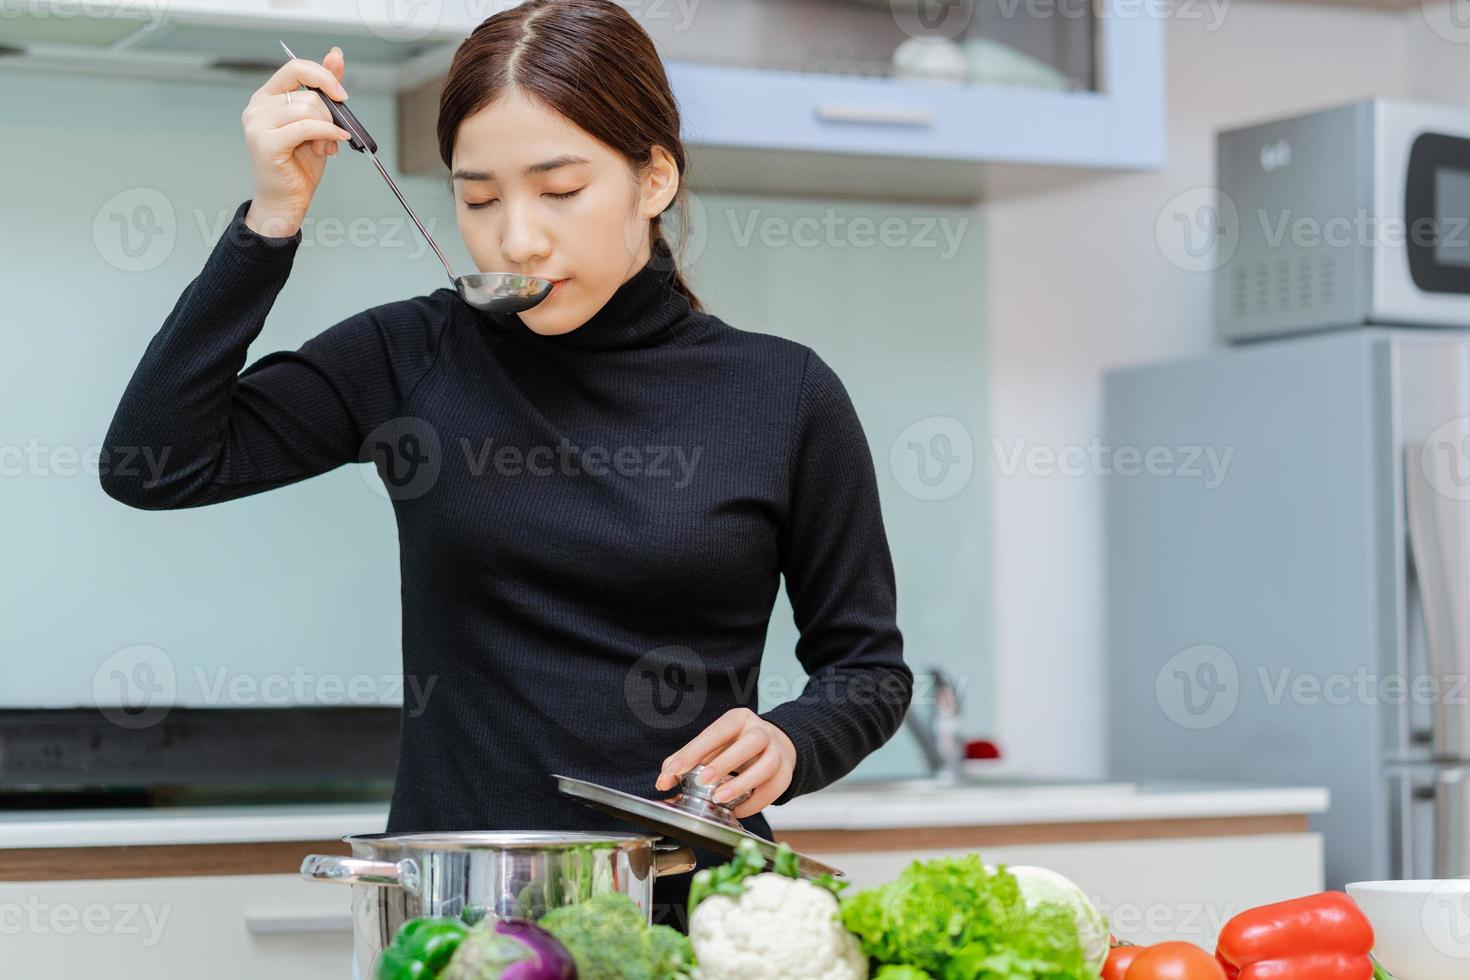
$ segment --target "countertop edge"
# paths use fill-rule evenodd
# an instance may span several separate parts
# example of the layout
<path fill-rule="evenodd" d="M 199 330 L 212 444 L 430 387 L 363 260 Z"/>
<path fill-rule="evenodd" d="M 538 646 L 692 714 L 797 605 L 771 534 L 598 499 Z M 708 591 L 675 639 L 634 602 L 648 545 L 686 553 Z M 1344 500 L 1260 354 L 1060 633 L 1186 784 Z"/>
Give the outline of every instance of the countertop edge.
<path fill-rule="evenodd" d="M 1089 798 L 1085 793 L 1042 800 L 988 800 L 983 814 L 975 814 L 964 799 L 926 800 L 920 806 L 911 801 L 823 799 L 818 793 L 766 811 L 773 830 L 844 829 L 897 829 L 923 827 L 1091 823 L 1108 821 L 1155 820 L 1315 814 L 1327 811 L 1330 801 L 1329 790 L 1321 787 L 1285 787 L 1281 788 L 1192 790 L 1164 793 L 1122 794 Z"/>
<path fill-rule="evenodd" d="M 1329 792 L 1321 787 L 1204 788 L 1112 795 L 1058 790 L 1039 800 L 985 790 L 981 800 L 968 791 L 956 791 L 939 799 L 892 798 L 851 791 L 814 794 L 765 811 L 774 830 L 877 830 L 921 827 L 986 826 L 1312 814 L 1328 810 Z M 331 840 L 354 834 L 381 833 L 386 829 L 387 804 L 197 807 L 134 811 L 13 811 L 0 814 L 0 849 L 176 845 Z"/>

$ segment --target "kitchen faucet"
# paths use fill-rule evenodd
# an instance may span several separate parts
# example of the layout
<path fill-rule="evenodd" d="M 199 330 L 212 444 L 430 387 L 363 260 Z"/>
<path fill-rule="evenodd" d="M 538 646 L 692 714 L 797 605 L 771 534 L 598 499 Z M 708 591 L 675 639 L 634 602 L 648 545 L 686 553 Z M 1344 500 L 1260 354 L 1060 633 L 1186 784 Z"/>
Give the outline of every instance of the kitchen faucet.
<path fill-rule="evenodd" d="M 911 705 L 904 719 L 905 725 L 919 742 L 932 777 L 943 783 L 958 783 L 961 779 L 963 761 L 965 757 L 965 739 L 960 726 L 958 692 L 948 675 L 941 667 L 934 665 L 926 671 L 933 683 L 933 705 L 926 718 L 921 719 Z"/>

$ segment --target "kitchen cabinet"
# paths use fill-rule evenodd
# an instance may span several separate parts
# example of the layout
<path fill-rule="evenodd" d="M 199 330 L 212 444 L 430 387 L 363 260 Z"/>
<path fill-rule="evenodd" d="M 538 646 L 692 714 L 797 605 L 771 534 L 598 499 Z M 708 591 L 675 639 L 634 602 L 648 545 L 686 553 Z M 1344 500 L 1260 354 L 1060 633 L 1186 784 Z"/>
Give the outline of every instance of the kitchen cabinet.
<path fill-rule="evenodd" d="M 1042 178 L 1062 179 L 1062 169 L 1147 169 L 1164 162 L 1164 55 L 1162 18 L 1132 0 L 1103 0 L 1099 3 L 975 1 L 972 16 L 925 30 L 917 0 L 872 3 L 865 0 L 744 1 L 718 5 L 724 23 L 698 22 L 682 33 L 657 20 L 648 25 L 664 52 L 685 118 L 686 137 L 698 148 L 693 182 L 726 188 L 822 190 L 843 179 L 852 190 L 877 195 L 977 196 L 1000 193 Z M 895 75 L 894 51 L 915 36 L 953 36 L 947 50 L 964 52 L 968 73 L 960 84 Z M 712 51 L 710 37 L 723 39 Z"/>
<path fill-rule="evenodd" d="M 366 91 L 393 91 L 443 73 L 455 49 L 467 32 L 461 29 L 480 0 L 434 0 L 430 3 L 404 4 L 397 0 L 124 0 L 103 5 L 87 0 L 49 0 L 44 5 L 21 0 L 0 1 L 0 70 L 37 70 L 171 79 L 232 85 L 245 92 L 261 83 L 286 60 L 278 41 L 285 40 L 300 56 L 320 60 L 334 43 L 340 45 L 350 60 L 348 85 Z M 457 4 L 462 8 L 457 12 L 445 8 Z"/>
<path fill-rule="evenodd" d="M 939 27 L 953 38 L 943 50 L 965 53 L 968 75 L 947 80 L 903 75 L 894 68 L 894 51 L 921 31 L 913 3 L 860 0 L 726 0 L 698 7 L 687 25 L 651 12 L 641 20 L 664 56 L 690 149 L 689 184 L 697 190 L 809 193 L 904 199 L 966 200 L 1023 192 L 1101 172 L 1161 167 L 1165 156 L 1163 16 L 1142 0 L 1039 0 L 1033 3 L 979 0 L 964 29 Z M 400 167 L 405 173 L 443 173 L 436 149 L 420 128 L 400 138 Z M 433 118 L 442 84 L 432 80 L 406 89 L 399 98 L 399 120 Z M 644 4 L 648 11 L 677 4 Z"/>
<path fill-rule="evenodd" d="M 630 0 L 626 5 L 654 39 L 670 73 L 690 151 L 689 183 L 693 188 L 905 199 L 968 200 L 1020 192 L 1113 171 L 1158 168 L 1165 156 L 1164 6 L 1139 0 L 979 0 L 963 26 L 925 23 L 920 0 L 736 0 L 694 5 L 669 0 Z M 319 58 L 335 42 L 348 54 L 348 88 L 399 94 L 398 167 L 405 174 L 443 174 L 431 134 L 442 78 L 460 41 L 499 6 L 476 0 L 439 0 L 415 5 L 389 0 L 129 0 L 102 9 L 84 0 L 57 0 L 43 8 L 0 0 L 6 14 L 0 71 L 39 69 L 131 74 L 241 84 L 241 78 L 261 79 L 282 62 L 278 37 L 306 57 Z M 935 60 L 957 73 L 935 76 Z M 968 3 L 942 4 L 948 16 Z"/>
<path fill-rule="evenodd" d="M 106 977 L 116 980 L 155 980 L 160 977 L 208 976 L 214 980 L 315 980 L 350 976 L 352 951 L 350 888 L 310 886 L 293 873 L 0 883 L 0 923 L 7 976 Z"/>
<path fill-rule="evenodd" d="M 5 975 L 106 976 L 120 980 L 207 975 L 213 980 L 317 980 L 351 976 L 352 938 L 351 888 L 306 882 L 297 874 L 303 857 L 311 853 L 350 854 L 340 836 L 385 830 L 387 804 L 341 804 L 261 806 L 188 806 L 0 813 L 0 948 L 4 951 Z"/>

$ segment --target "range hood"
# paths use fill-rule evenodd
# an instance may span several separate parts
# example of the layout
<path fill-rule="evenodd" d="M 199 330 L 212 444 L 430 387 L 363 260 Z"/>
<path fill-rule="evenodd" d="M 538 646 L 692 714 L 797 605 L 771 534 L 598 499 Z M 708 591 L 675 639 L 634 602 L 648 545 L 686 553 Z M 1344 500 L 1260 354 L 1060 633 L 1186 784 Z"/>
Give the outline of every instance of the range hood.
<path fill-rule="evenodd" d="M 363 91 L 398 92 L 443 75 L 474 11 L 450 9 L 453 3 L 484 4 L 483 0 L 184 0 L 23 0 L 0 0 L 0 50 L 6 68 L 56 69 L 191 80 L 236 79 L 242 74 L 263 78 L 285 60 L 277 40 L 284 40 L 303 57 L 320 60 L 334 44 L 342 47 L 348 58 L 346 83 Z"/>

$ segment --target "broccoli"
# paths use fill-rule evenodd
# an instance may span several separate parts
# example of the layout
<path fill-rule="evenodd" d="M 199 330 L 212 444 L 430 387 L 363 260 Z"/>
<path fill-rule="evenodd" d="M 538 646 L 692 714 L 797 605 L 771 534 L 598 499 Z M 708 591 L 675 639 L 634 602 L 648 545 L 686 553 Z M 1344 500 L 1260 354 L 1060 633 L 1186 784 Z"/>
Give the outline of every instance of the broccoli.
<path fill-rule="evenodd" d="M 667 925 L 648 926 L 645 914 L 632 899 L 621 893 L 596 896 L 578 904 L 550 910 L 538 923 L 552 934 L 570 951 L 577 965 L 579 980 L 688 980 L 692 973 L 694 957 L 687 937 Z"/>

